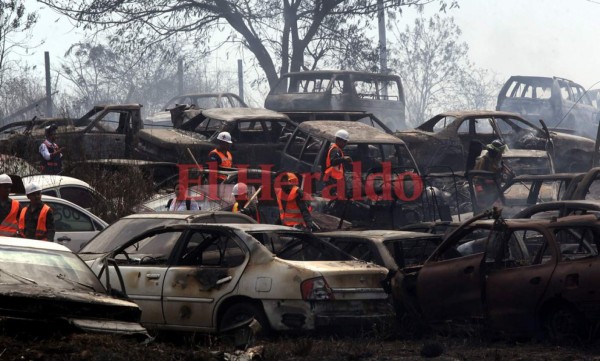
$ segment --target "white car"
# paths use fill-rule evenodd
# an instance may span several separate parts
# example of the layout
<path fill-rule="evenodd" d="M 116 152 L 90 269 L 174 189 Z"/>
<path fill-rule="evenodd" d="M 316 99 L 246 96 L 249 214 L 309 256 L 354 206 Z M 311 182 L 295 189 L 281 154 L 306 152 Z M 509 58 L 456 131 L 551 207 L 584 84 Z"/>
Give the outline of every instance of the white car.
<path fill-rule="evenodd" d="M 65 199 L 86 209 L 90 210 L 95 203 L 104 201 L 106 200 L 92 187 L 88 183 L 76 178 L 58 175 L 33 175 L 21 178 L 25 187 L 32 183 L 38 184 L 42 189 L 42 194 L 59 198 Z"/>
<path fill-rule="evenodd" d="M 79 251 L 83 245 L 101 231 L 109 225 L 101 219 L 87 210 L 67 200 L 50 196 L 42 195 L 42 201 L 52 208 L 54 216 L 55 234 L 54 241 L 67 247 L 75 252 Z M 23 207 L 29 205 L 29 199 L 24 195 L 11 195 L 10 198 L 19 201 Z"/>

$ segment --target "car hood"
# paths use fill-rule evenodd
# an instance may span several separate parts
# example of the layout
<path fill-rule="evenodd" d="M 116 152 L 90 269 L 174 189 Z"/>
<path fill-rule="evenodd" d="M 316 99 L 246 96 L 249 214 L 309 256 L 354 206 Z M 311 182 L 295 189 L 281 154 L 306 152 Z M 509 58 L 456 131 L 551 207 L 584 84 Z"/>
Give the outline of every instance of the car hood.
<path fill-rule="evenodd" d="M 297 261 L 281 260 L 284 262 L 295 267 L 307 269 L 322 275 L 326 280 L 329 286 L 333 288 L 382 288 L 381 282 L 385 279 L 389 271 L 385 268 L 372 263 L 361 261 Z"/>
<path fill-rule="evenodd" d="M 550 134 L 552 140 L 555 146 L 558 147 L 568 146 L 572 149 L 576 144 L 576 148 L 582 149 L 588 151 L 593 151 L 595 145 L 594 141 L 588 138 L 580 136 L 559 132 L 551 131 Z"/>
<path fill-rule="evenodd" d="M 177 129 L 160 129 L 154 128 L 152 129 L 143 129 L 139 131 L 139 136 L 140 140 L 153 141 L 159 140 L 162 143 L 176 143 L 182 145 L 209 144 L 206 137 L 198 133 Z"/>
<path fill-rule="evenodd" d="M 26 321 L 47 322 L 59 322 L 66 321 L 73 326 L 85 331 L 133 334 L 146 334 L 145 330 L 139 323 L 141 315 L 141 310 L 135 303 L 110 297 L 106 295 L 90 291 L 62 290 L 35 285 L 0 284 L 0 317 Z"/>

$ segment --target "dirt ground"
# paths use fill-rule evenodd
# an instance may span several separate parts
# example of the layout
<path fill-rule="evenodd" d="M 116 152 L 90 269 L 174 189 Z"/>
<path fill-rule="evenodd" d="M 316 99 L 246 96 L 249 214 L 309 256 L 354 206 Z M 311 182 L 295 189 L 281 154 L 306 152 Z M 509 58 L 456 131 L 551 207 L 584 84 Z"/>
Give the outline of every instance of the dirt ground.
<path fill-rule="evenodd" d="M 572 346 L 558 346 L 545 343 L 511 343 L 504 341 L 484 342 L 475 338 L 465 339 L 454 337 L 449 338 L 438 336 L 421 340 L 383 340 L 377 337 L 359 337 L 345 338 L 324 335 L 317 337 L 283 337 L 257 342 L 263 347 L 261 360 L 382 360 L 391 361 L 424 359 L 421 354 L 429 355 L 432 360 L 556 360 L 564 361 L 585 360 L 600 360 L 600 344 Z M 222 354 L 233 350 L 216 339 L 205 338 L 201 343 L 192 343 L 182 338 L 171 340 L 154 341 L 147 344 L 134 340 L 112 335 L 86 335 L 82 334 L 48 338 L 0 336 L 0 360 L 177 360 L 237 360 Z"/>

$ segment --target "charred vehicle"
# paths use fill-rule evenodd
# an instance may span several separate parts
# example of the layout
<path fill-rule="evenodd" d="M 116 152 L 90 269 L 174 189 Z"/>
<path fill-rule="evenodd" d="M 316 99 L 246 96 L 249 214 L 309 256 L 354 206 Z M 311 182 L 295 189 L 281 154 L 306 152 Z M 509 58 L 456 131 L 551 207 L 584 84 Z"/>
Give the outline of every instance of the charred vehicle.
<path fill-rule="evenodd" d="M 405 129 L 405 103 L 403 87 L 399 76 L 373 73 L 350 71 L 307 71 L 284 74 L 279 81 L 271 90 L 265 101 L 265 108 L 283 112 L 322 111 L 365 111 L 371 113 L 388 127 L 393 130 Z"/>
<path fill-rule="evenodd" d="M 215 141 L 218 134 L 224 130 L 231 134 L 233 143 L 230 151 L 233 156 L 234 164 L 247 164 L 251 166 L 257 166 L 261 164 L 272 164 L 277 166 L 280 158 L 281 150 L 290 133 L 297 127 L 286 115 L 265 109 L 241 108 L 218 108 L 201 110 L 187 110 L 185 115 L 187 120 L 173 129 L 144 129 L 139 132 L 139 143 L 137 150 L 141 156 L 149 160 L 166 161 L 194 164 L 188 150 L 192 151 L 197 161 L 201 163 L 207 160 L 208 154 L 216 145 Z"/>
<path fill-rule="evenodd" d="M 141 105 L 137 104 L 130 104 L 126 105 L 102 105 L 96 106 L 81 118 L 72 121 L 52 122 L 57 124 L 56 143 L 65 148 L 63 161 L 110 158 L 129 158 L 134 156 L 134 150 L 137 143 L 137 134 L 143 126 L 140 113 Z M 38 147 L 45 138 L 45 132 L 43 127 L 35 127 L 26 132 L 13 134 L 6 140 L 1 143 L 6 153 L 13 154 L 29 160 L 33 163 L 39 162 L 40 158 Z"/>
<path fill-rule="evenodd" d="M 524 209 L 512 216 L 512 218 L 520 218 L 549 219 L 563 217 L 571 215 L 582 215 L 591 213 L 600 214 L 600 203 L 592 201 L 573 200 L 571 201 L 556 201 L 537 204 Z"/>
<path fill-rule="evenodd" d="M 55 243 L 7 237 L 0 237 L 0 298 L 1 302 L 0 319 L 4 330 L 14 334 L 15 329 L 31 334 L 38 332 L 77 331 L 147 335 L 145 330 L 140 324 L 141 310 L 134 302 L 110 297 L 107 290 L 84 262 L 65 247 Z"/>
<path fill-rule="evenodd" d="M 166 105 L 162 108 L 163 110 L 148 117 L 144 120 L 145 128 L 173 128 L 172 115 L 178 115 L 177 108 L 181 109 L 185 109 L 187 104 L 190 108 L 199 109 L 222 108 L 229 108 L 248 107 L 240 97 L 232 93 L 202 93 L 198 94 L 189 94 L 177 96 L 168 101 Z"/>
<path fill-rule="evenodd" d="M 304 111 L 282 111 L 281 113 L 286 114 L 290 119 L 296 123 L 301 123 L 305 121 L 317 121 L 315 120 L 324 121 L 322 120 L 329 121 L 337 120 L 344 121 L 356 121 L 373 127 L 389 134 L 393 134 L 393 131 L 383 122 L 372 114 L 362 111 Z"/>
<path fill-rule="evenodd" d="M 371 231 L 340 231 L 316 233 L 315 235 L 325 240 L 339 248 L 345 252 L 357 258 L 368 262 L 372 262 L 385 267 L 391 270 L 397 270 L 422 264 L 442 241 L 442 236 L 430 233 L 398 231 L 369 230 Z"/>
<path fill-rule="evenodd" d="M 304 190 L 310 189 L 318 196 L 324 196 L 320 201 L 328 204 L 323 207 L 316 204 L 316 209 L 361 225 L 367 225 L 371 228 L 376 227 L 394 228 L 396 225 L 409 223 L 420 219 L 422 212 L 413 208 L 421 205 L 399 201 L 396 192 L 391 192 L 388 197 L 384 197 L 384 190 L 397 189 L 419 200 L 420 194 L 415 194 L 415 185 L 412 178 L 403 176 L 407 174 L 415 175 L 418 179 L 419 170 L 406 144 L 396 137 L 359 122 L 337 121 L 309 121 L 299 124 L 284 148 L 280 167 L 301 174 L 311 174 L 309 180 L 304 180 Z M 326 186 L 322 180 L 328 150 L 335 139 L 335 132 L 340 129 L 345 129 L 350 134 L 350 138 L 343 151 L 346 156 L 350 156 L 353 160 L 352 166 L 345 167 L 346 194 L 351 200 L 347 202 L 329 202 L 321 192 Z M 384 182 L 383 172 L 385 166 L 390 180 Z"/>
<path fill-rule="evenodd" d="M 600 223 L 597 215 L 571 216 L 552 220 L 502 219 L 496 213 L 494 219 L 486 220 L 493 212 L 487 212 L 465 223 L 446 238 L 423 265 L 408 269 L 393 280 L 393 290 L 399 314 L 415 313 L 431 324 L 448 321 L 484 323 L 511 336 L 532 335 L 544 329 L 551 338 L 557 341 L 567 341 L 577 335 L 588 335 L 588 325 L 596 325 L 599 319 L 600 299 L 595 291 L 600 285 L 597 269 L 600 265 L 598 254 Z"/>
<path fill-rule="evenodd" d="M 101 255 L 90 265 L 100 278 L 117 279 L 117 271 L 125 281 L 125 292 L 142 307 L 142 323 L 150 328 L 190 331 L 213 332 L 221 331 L 250 318 L 256 319 L 265 331 L 311 330 L 329 326 L 345 326 L 364 323 L 371 324 L 394 316 L 381 282 L 387 277 L 388 269 L 357 260 L 335 247 L 309 234 L 288 227 L 253 224 L 212 225 L 208 224 L 171 224 L 113 237 L 98 236 L 82 251 Z M 104 266 L 106 259 L 114 260 L 118 267 Z"/>
<path fill-rule="evenodd" d="M 598 110 L 593 104 L 585 89 L 580 85 L 570 80 L 554 77 L 512 76 L 504 85 L 499 93 L 496 110 L 514 112 L 519 114 L 531 122 L 536 122 L 542 118 L 550 128 L 589 137 L 595 136 L 598 124 Z"/>
<path fill-rule="evenodd" d="M 479 156 L 484 145 L 489 143 L 498 138 L 508 145 L 509 150 L 530 150 L 547 151 L 551 158 L 556 172 L 573 172 L 586 171 L 591 167 L 594 150 L 594 141 L 587 138 L 548 130 L 544 127 L 538 128 L 514 113 L 491 111 L 467 111 L 463 112 L 448 112 L 437 115 L 414 129 L 394 133 L 409 146 L 420 167 L 445 166 L 455 171 L 471 170 L 477 156 Z M 521 165 L 522 169 L 517 166 L 513 169 L 517 174 L 530 174 L 535 169 L 540 175 L 548 172 L 540 172 L 541 165 L 549 163 L 546 157 L 540 154 L 531 166 Z"/>

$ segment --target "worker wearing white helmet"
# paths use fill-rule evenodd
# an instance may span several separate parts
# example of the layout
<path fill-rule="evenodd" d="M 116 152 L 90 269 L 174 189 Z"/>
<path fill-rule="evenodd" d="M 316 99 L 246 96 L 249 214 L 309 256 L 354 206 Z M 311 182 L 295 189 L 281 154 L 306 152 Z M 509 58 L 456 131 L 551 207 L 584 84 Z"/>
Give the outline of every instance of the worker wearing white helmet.
<path fill-rule="evenodd" d="M 260 216 L 258 206 L 254 201 L 248 202 L 250 199 L 247 184 L 239 182 L 232 189 L 232 195 L 235 201 L 232 206 L 231 211 L 234 213 L 241 213 L 246 215 L 254 219 L 258 222 L 260 222 Z"/>
<path fill-rule="evenodd" d="M 9 197 L 12 185 L 12 179 L 6 174 L 0 174 L 0 181 L 0 236 L 16 236 L 18 233 L 18 217 L 21 211 L 21 207 L 19 202 L 10 198 Z"/>
<path fill-rule="evenodd" d="M 346 145 L 350 137 L 348 132 L 342 128 L 335 133 L 335 142 L 332 143 L 327 154 L 323 180 L 326 182 L 335 182 L 344 178 L 344 164 L 350 164 L 353 160 L 348 156 L 344 156 L 343 149 Z"/>
<path fill-rule="evenodd" d="M 229 132 L 223 131 L 218 134 L 216 139 L 217 143 L 217 147 L 209 152 L 208 158 L 208 162 L 216 162 L 218 167 L 233 168 L 233 161 L 232 156 L 229 150 L 230 150 L 232 143 L 231 136 Z M 218 177 L 219 181 L 223 181 L 227 177 L 224 175 L 219 175 Z"/>
<path fill-rule="evenodd" d="M 42 202 L 41 187 L 35 183 L 31 183 L 26 186 L 25 191 L 30 204 L 21 211 L 19 219 L 19 231 L 21 236 L 25 238 L 49 241 L 53 242 L 54 240 L 55 231 L 53 213 L 52 209 L 47 205 Z"/>

